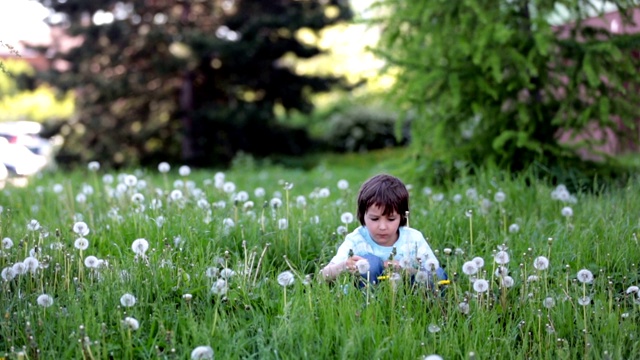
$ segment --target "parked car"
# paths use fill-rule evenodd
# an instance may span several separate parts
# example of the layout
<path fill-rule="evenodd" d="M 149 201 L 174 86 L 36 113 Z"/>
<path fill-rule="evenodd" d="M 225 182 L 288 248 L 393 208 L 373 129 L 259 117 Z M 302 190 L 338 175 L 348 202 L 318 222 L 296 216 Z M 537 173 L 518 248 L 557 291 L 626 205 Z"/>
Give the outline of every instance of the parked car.
<path fill-rule="evenodd" d="M 17 121 L 15 122 L 0 122 L 0 164 L 4 165 L 11 176 L 31 176 L 55 164 L 54 160 L 55 152 L 58 146 L 53 140 L 43 138 L 39 135 L 42 130 L 42 125 L 36 122 L 26 121 Z"/>

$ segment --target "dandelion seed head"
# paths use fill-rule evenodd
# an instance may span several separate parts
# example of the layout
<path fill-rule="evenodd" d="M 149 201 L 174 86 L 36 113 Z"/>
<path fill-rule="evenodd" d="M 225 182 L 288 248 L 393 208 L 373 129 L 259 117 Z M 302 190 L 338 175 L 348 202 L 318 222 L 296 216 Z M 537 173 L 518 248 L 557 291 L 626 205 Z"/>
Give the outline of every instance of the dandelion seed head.
<path fill-rule="evenodd" d="M 584 296 L 579 298 L 578 299 L 578 304 L 584 306 L 586 306 L 590 304 L 591 302 L 591 298 L 588 296 Z"/>
<path fill-rule="evenodd" d="M 228 181 L 224 183 L 222 188 L 224 192 L 229 194 L 234 192 L 236 189 L 236 184 L 230 181 Z"/>
<path fill-rule="evenodd" d="M 136 176 L 131 174 L 124 175 L 123 182 L 127 187 L 132 188 L 136 185 L 138 180 Z"/>
<path fill-rule="evenodd" d="M 14 246 L 12 245 L 14 244 L 11 238 L 7 237 L 6 237 L 2 239 L 1 246 L 4 249 L 9 249 Z"/>
<path fill-rule="evenodd" d="M 227 293 L 228 289 L 228 284 L 226 280 L 221 278 L 220 278 L 212 285 L 211 290 L 212 293 L 219 296 L 223 296 Z"/>
<path fill-rule="evenodd" d="M 350 212 L 344 212 L 341 216 L 341 222 L 345 224 L 349 224 L 353 222 L 354 221 L 354 217 L 352 213 Z"/>
<path fill-rule="evenodd" d="M 27 225 L 27 229 L 30 231 L 37 231 L 41 229 L 41 225 L 40 224 L 37 220 L 33 219 L 29 221 Z"/>
<path fill-rule="evenodd" d="M 506 198 L 506 194 L 504 192 L 500 191 L 499 191 L 494 194 L 494 201 L 500 203 L 504 202 Z"/>
<path fill-rule="evenodd" d="M 518 224 L 514 223 L 509 226 L 508 231 L 511 233 L 515 233 L 519 232 L 520 228 Z"/>
<path fill-rule="evenodd" d="M 440 326 L 439 326 L 435 324 L 430 324 L 427 329 L 431 333 L 436 333 L 440 331 L 441 330 Z"/>
<path fill-rule="evenodd" d="M 194 360 L 209 360 L 213 359 L 214 355 L 214 353 L 213 349 L 209 346 L 198 346 L 192 350 L 191 355 L 191 359 Z"/>
<path fill-rule="evenodd" d="M 534 261 L 533 265 L 535 269 L 542 271 L 547 269 L 549 265 L 549 260 L 544 256 L 539 256 L 535 258 Z"/>
<path fill-rule="evenodd" d="M 510 276 L 505 276 L 501 278 L 501 280 L 502 286 L 506 288 L 512 288 L 515 283 L 514 279 Z"/>
<path fill-rule="evenodd" d="M 355 264 L 360 274 L 365 274 L 369 272 L 370 268 L 370 264 L 368 260 L 363 258 L 355 262 L 357 263 Z"/>
<path fill-rule="evenodd" d="M 473 275 L 477 273 L 478 272 L 478 268 L 475 262 L 472 260 L 473 261 L 468 261 L 463 264 L 462 268 L 462 272 L 467 275 Z"/>
<path fill-rule="evenodd" d="M 484 267 L 485 263 L 484 259 L 481 257 L 474 257 L 472 260 L 476 265 L 477 268 L 480 269 Z"/>
<path fill-rule="evenodd" d="M 92 172 L 95 172 L 99 170 L 100 168 L 100 163 L 97 161 L 90 161 L 87 165 L 88 170 Z"/>
<path fill-rule="evenodd" d="M 347 190 L 349 187 L 349 182 L 346 180 L 342 179 L 338 181 L 337 184 L 338 189 L 343 190 Z"/>
<path fill-rule="evenodd" d="M 629 294 L 634 293 L 638 293 L 640 289 L 638 286 L 630 286 L 626 289 L 626 293 Z"/>
<path fill-rule="evenodd" d="M 543 301 L 543 306 L 548 309 L 553 308 L 555 305 L 555 299 L 552 297 L 546 297 Z"/>
<path fill-rule="evenodd" d="M 220 277 L 224 279 L 229 279 L 237 273 L 233 270 L 229 268 L 223 268 L 220 272 Z"/>
<path fill-rule="evenodd" d="M 135 305 L 136 304 L 136 300 L 135 296 L 129 293 L 125 293 L 125 294 L 121 296 L 120 301 L 121 305 L 125 307 L 131 307 Z"/>
<path fill-rule="evenodd" d="M 443 357 L 439 356 L 441 355 L 434 354 L 430 354 L 432 355 L 427 355 L 422 357 L 422 360 L 443 360 Z"/>
<path fill-rule="evenodd" d="M 288 227 L 288 220 L 286 218 L 282 218 L 278 220 L 278 228 L 281 230 L 286 230 Z"/>
<path fill-rule="evenodd" d="M 87 249 L 89 245 L 89 241 L 86 238 L 82 237 L 78 237 L 74 242 L 74 247 L 79 250 L 85 250 Z"/>
<path fill-rule="evenodd" d="M 49 307 L 54 304 L 54 298 L 47 294 L 43 294 L 38 296 L 36 301 L 38 305 L 47 308 L 45 307 Z"/>
<path fill-rule="evenodd" d="M 259 198 L 260 198 L 264 197 L 266 193 L 265 189 L 261 187 L 256 187 L 258 188 L 254 189 L 254 195 Z"/>
<path fill-rule="evenodd" d="M 166 162 L 160 162 L 158 165 L 158 170 L 159 172 L 164 174 L 169 172 L 171 168 L 170 164 Z"/>
<path fill-rule="evenodd" d="M 132 317 L 125 317 L 125 318 L 122 323 L 123 323 L 124 326 L 134 331 L 139 329 L 139 321 L 136 319 Z"/>
<path fill-rule="evenodd" d="M 577 272 L 577 278 L 581 283 L 590 283 L 593 281 L 594 277 L 592 272 L 587 269 L 583 269 Z"/>
<path fill-rule="evenodd" d="M 458 304 L 458 309 L 461 313 L 466 315 L 469 314 L 470 310 L 470 307 L 468 303 L 466 302 L 462 302 Z"/>
<path fill-rule="evenodd" d="M 177 201 L 183 198 L 183 194 L 181 190 L 177 189 L 175 189 L 171 191 L 169 196 L 171 200 L 176 201 Z"/>
<path fill-rule="evenodd" d="M 131 247 L 135 254 L 140 256 L 144 256 L 149 247 L 149 244 L 147 240 L 143 238 L 140 238 L 133 241 Z"/>
<path fill-rule="evenodd" d="M 509 263 L 510 259 L 509 255 L 506 251 L 502 250 L 500 251 L 499 251 L 494 255 L 494 259 L 497 264 L 502 265 Z"/>
<path fill-rule="evenodd" d="M 289 286 L 294 284 L 295 280 L 294 274 L 290 271 L 284 271 L 277 276 L 277 282 L 282 286 Z"/>
<path fill-rule="evenodd" d="M 191 173 L 191 169 L 190 167 L 186 165 L 183 165 L 179 167 L 178 171 L 179 175 L 185 177 L 190 175 Z"/>
<path fill-rule="evenodd" d="M 572 217 L 573 215 L 573 211 L 571 207 L 567 206 L 561 209 L 561 215 L 565 217 Z"/>
<path fill-rule="evenodd" d="M 9 267 L 2 268 L 4 269 L 0 272 L 0 277 L 6 282 L 13 280 L 18 274 L 15 271 L 12 266 L 9 266 Z"/>
<path fill-rule="evenodd" d="M 319 198 L 326 198 L 330 196 L 330 190 L 327 188 L 323 188 L 319 189 L 317 194 Z"/>
<path fill-rule="evenodd" d="M 476 292 L 481 293 L 485 292 L 488 290 L 489 286 L 488 282 L 486 280 L 482 279 L 478 279 L 473 283 L 473 287 Z"/>
<path fill-rule="evenodd" d="M 90 255 L 91 256 L 87 256 L 84 260 L 84 263 L 87 268 L 97 268 L 99 265 L 99 260 L 96 256 Z"/>

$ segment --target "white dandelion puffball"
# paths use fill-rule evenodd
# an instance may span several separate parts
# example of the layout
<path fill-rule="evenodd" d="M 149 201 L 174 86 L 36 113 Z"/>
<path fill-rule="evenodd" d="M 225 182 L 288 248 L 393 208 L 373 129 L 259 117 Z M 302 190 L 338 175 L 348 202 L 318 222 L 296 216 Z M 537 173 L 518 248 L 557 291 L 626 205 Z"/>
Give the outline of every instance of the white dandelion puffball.
<path fill-rule="evenodd" d="M 519 232 L 520 228 L 518 224 L 514 223 L 509 226 L 508 231 L 511 233 L 515 233 Z"/>
<path fill-rule="evenodd" d="M 504 192 L 500 191 L 499 191 L 495 193 L 494 197 L 494 201 L 499 203 L 504 202 L 506 198 L 506 194 Z"/>
<path fill-rule="evenodd" d="M 637 286 L 629 286 L 626 291 L 627 294 L 636 293 L 638 293 L 640 290 L 640 288 Z"/>
<path fill-rule="evenodd" d="M 158 165 L 158 171 L 161 173 L 168 173 L 170 170 L 170 164 L 166 162 L 160 162 Z"/>
<path fill-rule="evenodd" d="M 179 175 L 185 177 L 190 175 L 191 171 L 190 167 L 186 165 L 183 165 L 179 167 L 178 171 Z"/>
<path fill-rule="evenodd" d="M 477 268 L 480 269 L 484 267 L 485 263 L 484 259 L 481 257 L 474 257 L 472 260 L 476 265 Z"/>
<path fill-rule="evenodd" d="M 81 238 L 77 238 L 74 242 L 74 247 L 79 250 L 85 250 L 87 249 L 89 245 L 89 241 L 85 238 L 83 237 L 79 237 Z"/>
<path fill-rule="evenodd" d="M 585 296 L 578 298 L 578 304 L 584 306 L 589 305 L 591 302 L 591 298 L 588 296 Z"/>
<path fill-rule="evenodd" d="M 256 187 L 258 188 L 254 189 L 254 195 L 259 198 L 264 197 L 266 193 L 265 189 L 261 187 Z"/>
<path fill-rule="evenodd" d="M 41 229 L 41 225 L 40 224 L 37 220 L 33 219 L 29 221 L 29 222 L 27 225 L 27 229 L 30 231 L 37 231 Z"/>
<path fill-rule="evenodd" d="M 279 198 L 275 197 L 271 199 L 269 204 L 270 204 L 271 207 L 275 209 L 279 208 L 282 204 L 282 200 Z"/>
<path fill-rule="evenodd" d="M 458 304 L 458 309 L 461 313 L 466 315 L 469 314 L 470 310 L 470 307 L 468 303 L 466 302 L 460 302 L 462 303 Z"/>
<path fill-rule="evenodd" d="M 91 256 L 87 256 L 84 260 L 84 263 L 87 268 L 97 268 L 99 265 L 99 260 L 96 256 L 90 255 Z"/>
<path fill-rule="evenodd" d="M 505 251 L 500 251 L 495 254 L 494 259 L 497 264 L 502 265 L 509 263 L 510 259 L 509 254 Z"/>
<path fill-rule="evenodd" d="M 222 188 L 224 192 L 229 194 L 234 192 L 236 189 L 236 184 L 230 181 L 228 181 L 224 183 Z"/>
<path fill-rule="evenodd" d="M 97 161 L 90 161 L 87 166 L 88 170 L 94 172 L 99 170 L 100 168 L 100 163 Z"/>
<path fill-rule="evenodd" d="M 478 272 L 478 268 L 475 262 L 473 261 L 468 261 L 463 264 L 462 269 L 463 273 L 467 275 L 473 275 L 477 273 Z"/>
<path fill-rule="evenodd" d="M 136 176 L 134 175 L 128 174 L 126 175 L 125 175 L 123 179 L 123 183 L 128 187 L 130 188 L 134 187 L 137 183 L 138 180 Z"/>
<path fill-rule="evenodd" d="M 278 220 L 278 227 L 280 230 L 284 230 L 288 228 L 288 220 L 286 218 L 282 218 Z"/>
<path fill-rule="evenodd" d="M 228 285 L 226 280 L 222 279 L 218 279 L 212 286 L 211 288 L 211 292 L 216 295 L 222 296 L 226 294 L 228 290 Z"/>
<path fill-rule="evenodd" d="M 422 360 L 443 360 L 443 357 L 439 356 L 441 355 L 434 354 L 430 354 L 432 355 L 427 355 L 422 358 Z"/>
<path fill-rule="evenodd" d="M 288 286 L 293 285 L 294 281 L 295 283 L 295 278 L 294 274 L 290 271 L 284 271 L 277 276 L 277 280 L 280 285 L 283 286 Z"/>
<path fill-rule="evenodd" d="M 343 190 L 347 190 L 349 187 L 349 182 L 346 180 L 342 179 L 338 181 L 337 184 L 338 189 Z"/>
<path fill-rule="evenodd" d="M 235 275 L 236 273 L 235 271 L 229 268 L 225 268 L 220 271 L 220 277 L 224 279 L 228 279 Z"/>
<path fill-rule="evenodd" d="M 89 234 L 90 231 L 88 226 L 85 222 L 81 221 L 77 222 L 73 225 L 73 232 L 83 237 Z"/>
<path fill-rule="evenodd" d="M 134 295 L 127 293 L 126 293 L 120 298 L 120 302 L 122 306 L 127 307 L 131 307 L 135 305 L 136 301 L 136 299 Z"/>
<path fill-rule="evenodd" d="M 473 287 L 476 292 L 481 293 L 485 292 L 488 290 L 489 286 L 489 284 L 487 280 L 482 279 L 478 279 L 473 283 Z"/>
<path fill-rule="evenodd" d="M 555 299 L 551 297 L 546 297 L 543 301 L 543 306 L 548 309 L 553 308 L 555 305 Z"/>
<path fill-rule="evenodd" d="M 123 321 L 123 325 L 128 328 L 135 331 L 139 329 L 139 324 L 138 320 L 132 317 L 125 317 L 125 318 Z"/>
<path fill-rule="evenodd" d="M 347 227 L 343 225 L 341 225 L 336 228 L 336 233 L 339 235 L 345 235 L 348 231 Z"/>
<path fill-rule="evenodd" d="M 10 281 L 12 280 L 18 275 L 14 270 L 12 266 L 8 266 L 8 267 L 3 268 L 1 272 L 0 273 L 0 277 L 5 281 Z"/>
<path fill-rule="evenodd" d="M 432 193 L 432 189 L 429 187 L 424 187 L 422 190 L 422 194 L 426 196 L 430 196 Z"/>
<path fill-rule="evenodd" d="M 502 286 L 506 288 L 512 288 L 515 283 L 514 279 L 510 276 L 505 276 L 501 278 Z"/>
<path fill-rule="evenodd" d="M 47 294 L 43 294 L 37 297 L 37 304 L 45 308 L 50 306 L 53 305 L 54 301 L 53 297 Z"/>
<path fill-rule="evenodd" d="M 535 258 L 534 261 L 533 265 L 535 269 L 542 271 L 547 269 L 549 265 L 549 260 L 544 256 L 539 256 Z"/>
<path fill-rule="evenodd" d="M 356 261 L 355 265 L 357 268 L 360 274 L 365 274 L 369 272 L 370 266 L 369 261 L 366 259 L 361 259 L 357 261 Z"/>
<path fill-rule="evenodd" d="M 134 240 L 131 247 L 135 254 L 143 256 L 149 248 L 149 244 L 147 240 L 143 238 L 139 238 L 139 239 Z"/>
<path fill-rule="evenodd" d="M 210 360 L 214 358 L 214 353 L 213 349 L 209 346 L 198 346 L 192 350 L 191 355 L 191 359 L 194 360 Z"/>
<path fill-rule="evenodd" d="M 354 221 L 354 217 L 352 213 L 350 212 L 346 212 L 341 215 L 341 222 L 345 224 L 349 224 Z"/>
<path fill-rule="evenodd" d="M 26 265 L 22 262 L 17 262 L 13 264 L 12 268 L 14 272 L 18 275 L 22 275 L 26 273 L 28 269 Z"/>
<path fill-rule="evenodd" d="M 205 276 L 210 277 L 208 278 L 213 278 L 217 277 L 219 273 L 219 269 L 216 267 L 208 267 L 205 272 Z"/>
<path fill-rule="evenodd" d="M 1 246 L 4 249 L 9 249 L 13 246 L 13 242 L 11 238 L 6 237 L 2 239 Z"/>
<path fill-rule="evenodd" d="M 174 201 L 177 201 L 183 198 L 183 194 L 182 191 L 178 189 L 175 189 L 171 191 L 169 195 L 170 199 Z"/>
<path fill-rule="evenodd" d="M 440 331 L 441 329 L 438 325 L 434 324 L 430 324 L 428 327 L 428 331 L 431 333 L 436 333 Z"/>
<path fill-rule="evenodd" d="M 590 271 L 586 269 L 581 269 L 583 270 L 578 271 L 577 276 L 578 281 L 580 281 L 582 283 L 590 283 L 593 281 L 594 277 L 591 271 Z"/>
<path fill-rule="evenodd" d="M 440 267 L 439 262 L 435 257 L 429 257 L 426 259 L 422 261 L 423 265 L 426 270 L 435 272 L 436 269 Z"/>
<path fill-rule="evenodd" d="M 573 216 L 573 211 L 571 207 L 567 206 L 565 207 L 563 207 L 561 211 L 561 215 L 565 217 L 569 217 Z"/>
<path fill-rule="evenodd" d="M 39 267 L 40 263 L 38 259 L 32 256 L 27 256 L 23 261 L 23 263 L 27 269 L 27 271 L 29 271 L 34 274 Z"/>

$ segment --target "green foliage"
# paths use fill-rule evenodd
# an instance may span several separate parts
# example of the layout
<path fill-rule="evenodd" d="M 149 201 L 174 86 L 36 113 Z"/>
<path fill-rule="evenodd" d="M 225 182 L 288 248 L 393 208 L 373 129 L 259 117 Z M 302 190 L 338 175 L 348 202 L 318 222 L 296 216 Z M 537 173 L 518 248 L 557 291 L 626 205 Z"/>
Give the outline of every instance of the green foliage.
<path fill-rule="evenodd" d="M 404 109 L 417 110 L 419 115 L 413 123 L 412 142 L 418 167 L 424 168 L 423 175 L 430 177 L 429 169 L 438 164 L 446 176 L 455 176 L 455 163 L 492 164 L 515 172 L 537 163 L 547 166 L 582 162 L 587 169 L 594 160 L 616 168 L 619 164 L 610 155 L 635 149 L 638 142 L 639 93 L 635 90 L 640 82 L 639 59 L 633 54 L 640 40 L 640 34 L 619 35 L 595 27 L 585 20 L 596 6 L 594 1 L 541 1 L 537 2 L 505 1 L 425 1 L 377 1 L 376 6 L 385 16 L 374 20 L 383 23 L 382 39 L 376 51 L 398 75 L 389 98 Z M 600 152 L 603 141 L 593 134 L 594 124 L 596 129 L 615 133 L 615 141 L 603 143 L 609 147 Z M 635 5 L 627 0 L 615 3 L 621 12 L 631 14 Z M 554 26 L 550 21 L 564 14 L 566 25 Z M 571 130 L 578 136 L 568 140 L 562 137 Z"/>
<path fill-rule="evenodd" d="M 353 106 L 332 115 L 328 121 L 328 129 L 325 135 L 324 135 L 330 149 L 339 152 L 363 152 L 375 149 L 405 145 L 408 141 L 409 121 L 402 121 L 398 120 L 398 115 L 390 111 L 374 106 Z M 400 128 L 401 133 L 396 136 L 396 128 Z"/>
<path fill-rule="evenodd" d="M 176 0 L 165 1 L 113 0 L 52 2 L 41 0 L 69 21 L 66 34 L 81 39 L 82 44 L 66 53 L 58 52 L 55 58 L 69 64 L 69 69 L 60 72 L 53 69 L 45 78 L 63 89 L 78 89 L 78 116 L 69 124 L 67 140 L 61 152 L 67 163 L 97 159 L 106 165 L 156 164 L 160 161 L 176 161 L 201 166 L 228 164 L 239 150 L 261 157 L 268 152 L 295 154 L 308 151 L 312 144 L 301 128 L 292 129 L 277 124 L 274 108 L 306 113 L 312 110 L 311 95 L 345 85 L 342 78 L 299 75 L 284 58 L 311 58 L 321 53 L 317 47 L 300 42 L 296 36 L 298 30 L 303 29 L 318 32 L 327 26 L 347 21 L 353 16 L 347 2 L 343 0 L 317 1 L 263 1 L 255 0 L 187 2 Z M 112 22 L 85 24 L 86 14 L 117 13 Z"/>
<path fill-rule="evenodd" d="M 353 154 L 307 172 L 276 167 L 263 168 L 249 162 L 225 173 L 194 171 L 183 177 L 176 170 L 163 174 L 143 170 L 52 173 L 21 188 L 6 188 L 0 194 L 0 240 L 12 239 L 13 246 L 1 246 L 0 271 L 36 257 L 42 266 L 8 280 L 0 279 L 0 358 L 188 359 L 197 346 L 211 346 L 217 359 L 259 358 L 368 359 L 417 359 L 436 353 L 445 359 L 474 358 L 585 359 L 631 359 L 640 351 L 638 294 L 628 290 L 640 283 L 637 214 L 640 210 L 635 194 L 640 190 L 640 179 L 631 177 L 624 188 L 610 189 L 603 195 L 563 190 L 536 180 L 537 174 L 478 170 L 475 176 L 460 177 L 447 188 L 410 186 L 411 202 L 410 225 L 424 233 L 452 280 L 444 292 L 433 292 L 402 282 L 358 290 L 349 274 L 343 274 L 332 284 L 317 279 L 319 268 L 329 260 L 343 237 L 336 234 L 342 212 L 354 211 L 357 188 L 367 177 L 390 168 L 379 167 L 382 161 L 400 155 L 386 150 L 355 159 Z M 489 281 L 487 292 L 474 291 L 472 277 L 462 272 L 464 263 L 481 258 L 485 264 L 475 277 Z M 80 219 L 88 225 L 88 248 L 81 251 L 73 246 L 79 236 L 72 228 Z M 224 295 L 211 292 L 225 268 L 233 270 Z M 150 244 L 144 256 L 136 256 L 131 244 L 142 237 Z M 494 257 L 499 247 L 511 256 L 500 273 Z M 282 287 L 276 279 L 285 270 L 295 275 L 294 285 Z M 594 273 L 594 281 L 582 284 L 576 276 L 583 268 Z M 235 192 L 226 192 L 214 182 L 215 177 L 235 185 Z M 120 303 L 126 292 L 136 297 L 136 303 L 127 308 Z M 54 304 L 46 308 L 38 304 L 39 295 L 51 295 Z M 85 261 L 90 255 L 106 261 L 93 269 Z M 538 255 L 549 259 L 548 269 L 534 266 Z M 276 208 L 267 203 L 279 192 L 283 204 Z M 329 197 L 310 196 L 322 188 L 329 189 Z M 240 191 L 248 191 L 247 203 L 235 200 Z M 136 319 L 140 328 L 129 328 L 127 317 Z M 336 188 L 342 178 L 350 183 L 346 190 Z M 288 228 L 279 228 L 279 219 L 288 219 Z M 565 207 L 572 208 L 572 216 L 562 216 Z M 264 188 L 266 196 L 256 196 L 255 189 Z M 306 206 L 298 205 L 298 196 L 306 197 Z M 505 286 L 507 276 L 513 280 L 513 286 Z M 27 226 L 36 220 L 40 227 Z"/>

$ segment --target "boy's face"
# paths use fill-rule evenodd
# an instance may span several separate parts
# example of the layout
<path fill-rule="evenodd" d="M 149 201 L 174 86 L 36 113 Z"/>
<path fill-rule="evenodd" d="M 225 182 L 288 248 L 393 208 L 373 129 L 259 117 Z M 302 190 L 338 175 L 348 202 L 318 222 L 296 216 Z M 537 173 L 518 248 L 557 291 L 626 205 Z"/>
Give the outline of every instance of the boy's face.
<path fill-rule="evenodd" d="M 395 211 L 389 215 L 382 215 L 385 209 L 375 205 L 371 205 L 367 210 L 364 216 L 365 227 L 366 227 L 373 240 L 378 244 L 384 246 L 392 246 L 398 240 L 398 229 L 400 225 L 401 219 L 400 215 Z"/>

